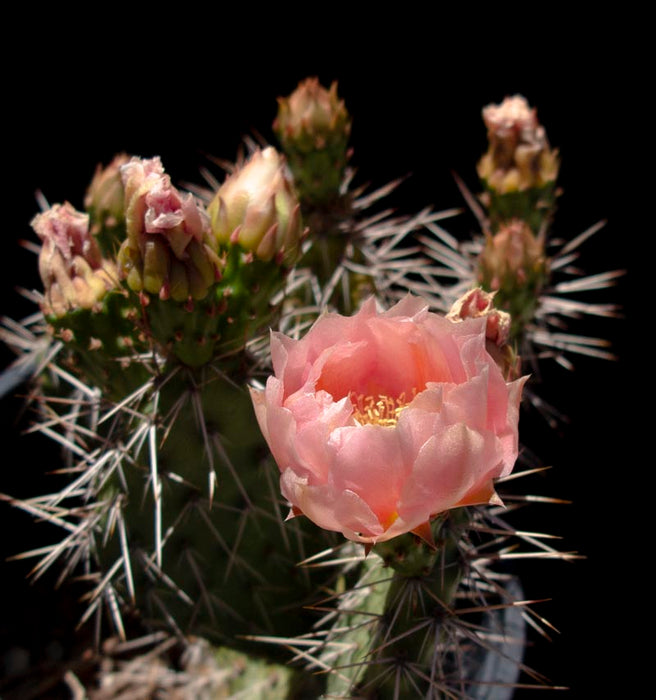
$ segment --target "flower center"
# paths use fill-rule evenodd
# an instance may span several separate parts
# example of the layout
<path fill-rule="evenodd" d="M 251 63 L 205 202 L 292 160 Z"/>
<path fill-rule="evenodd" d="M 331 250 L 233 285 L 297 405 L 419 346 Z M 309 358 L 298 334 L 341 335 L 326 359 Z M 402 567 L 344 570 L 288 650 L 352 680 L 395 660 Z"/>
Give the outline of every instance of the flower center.
<path fill-rule="evenodd" d="M 392 427 L 397 424 L 399 415 L 409 404 L 417 393 L 413 387 L 412 397 L 408 400 L 404 391 L 396 398 L 385 395 L 367 396 L 350 391 L 349 398 L 353 406 L 353 418 L 361 425 L 369 424 L 387 427 Z"/>

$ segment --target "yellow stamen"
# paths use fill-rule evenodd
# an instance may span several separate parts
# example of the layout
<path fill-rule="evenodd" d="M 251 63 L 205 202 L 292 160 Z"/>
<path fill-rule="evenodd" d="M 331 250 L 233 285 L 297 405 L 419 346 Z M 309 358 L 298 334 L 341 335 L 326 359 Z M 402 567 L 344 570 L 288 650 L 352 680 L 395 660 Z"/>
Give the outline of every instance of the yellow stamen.
<path fill-rule="evenodd" d="M 403 391 L 397 399 L 386 395 L 369 396 L 365 396 L 361 394 L 357 395 L 353 392 L 349 392 L 349 398 L 354 407 L 353 417 L 359 424 L 363 425 L 367 424 L 380 425 L 386 427 L 392 427 L 396 425 L 400 414 L 410 403 L 416 394 L 416 389 L 413 389 L 410 400 L 406 399 L 406 395 Z"/>

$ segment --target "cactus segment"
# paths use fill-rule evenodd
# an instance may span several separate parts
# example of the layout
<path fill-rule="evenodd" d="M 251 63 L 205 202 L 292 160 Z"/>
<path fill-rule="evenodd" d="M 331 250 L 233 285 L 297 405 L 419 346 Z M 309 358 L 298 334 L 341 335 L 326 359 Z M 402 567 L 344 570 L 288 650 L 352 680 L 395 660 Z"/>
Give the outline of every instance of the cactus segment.
<path fill-rule="evenodd" d="M 526 223 L 537 236 L 551 222 L 555 210 L 558 193 L 554 181 L 541 187 L 536 187 L 523 191 L 516 191 L 500 193 L 483 180 L 485 192 L 484 198 L 489 214 L 489 224 L 492 231 L 497 232 L 503 224 L 516 220 L 520 220 Z"/>

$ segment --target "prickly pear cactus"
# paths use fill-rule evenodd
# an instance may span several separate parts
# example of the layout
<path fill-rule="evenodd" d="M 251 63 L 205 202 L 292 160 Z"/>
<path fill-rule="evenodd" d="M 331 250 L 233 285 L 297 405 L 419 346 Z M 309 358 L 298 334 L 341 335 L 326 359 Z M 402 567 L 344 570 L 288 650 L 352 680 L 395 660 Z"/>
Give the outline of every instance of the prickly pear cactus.
<path fill-rule="evenodd" d="M 223 184 L 203 189 L 201 198 L 176 188 L 159 158 L 119 157 L 95 173 L 81 213 L 67 203 L 48 208 L 32 221 L 40 241 L 41 315 L 3 330 L 3 340 L 22 353 L 21 366 L 33 370 L 40 431 L 64 446 L 71 478 L 62 491 L 16 505 L 61 527 L 63 540 L 38 552 L 37 575 L 55 564 L 90 581 L 82 623 L 94 619 L 99 640 L 115 634 L 122 650 L 136 638 L 161 645 L 129 665 L 108 653 L 93 698 L 105 698 L 154 678 L 152 693 L 185 689 L 199 697 L 509 698 L 521 670 L 541 684 L 544 680 L 522 664 L 527 603 L 516 578 L 494 567 L 519 546 L 523 557 L 571 559 L 543 542 L 541 534 L 519 532 L 503 518 L 523 498 L 502 489 L 517 455 L 516 430 L 523 361 L 547 348 L 565 365 L 564 351 L 609 356 L 600 340 L 547 332 L 566 317 L 581 313 L 613 316 L 612 305 L 582 305 L 562 295 L 609 286 L 619 272 L 557 282 L 588 232 L 550 254 L 548 232 L 554 213 L 558 159 L 533 111 L 520 96 L 483 111 L 491 145 L 477 167 L 484 191 L 479 201 L 462 187 L 480 222 L 481 236 L 463 246 L 437 224 L 453 211 L 399 216 L 375 209 L 398 182 L 371 192 L 352 187 L 354 172 L 349 168 L 351 119 L 334 83 L 328 91 L 311 78 L 280 102 L 274 129 L 282 149 L 250 147 L 250 157 L 231 168 Z M 338 363 L 321 354 L 316 404 L 306 391 L 293 409 L 272 404 L 291 398 L 265 377 L 280 370 L 289 379 L 313 374 L 311 355 L 286 371 L 293 344 L 341 315 L 371 317 L 376 306 L 413 321 L 439 310 L 455 348 L 467 329 L 476 329 L 478 350 L 509 406 L 501 426 L 485 427 L 485 456 L 503 443 L 503 469 L 475 474 L 459 496 L 403 528 L 404 512 L 391 506 L 379 518 L 365 491 L 383 493 L 399 485 L 373 483 L 358 492 L 357 474 L 335 498 L 337 477 L 329 473 L 319 498 L 308 484 L 323 443 L 295 433 L 291 414 L 309 425 L 321 415 L 324 443 L 332 441 L 342 411 L 349 412 L 349 425 L 370 434 L 395 431 L 409 405 L 435 410 L 432 374 L 410 392 L 391 396 L 369 376 L 362 391 L 329 392 L 328 365 L 333 385 L 346 384 L 359 343 L 354 339 Z M 480 437 L 464 420 L 456 427 L 468 454 Z M 432 363 L 413 346 L 421 373 Z M 269 349 L 270 329 L 279 329 L 275 352 Z M 387 334 L 393 353 L 409 349 Z M 448 376 L 443 393 L 463 380 Z M 175 644 L 183 647 L 173 663 L 168 655 Z M 409 293 L 424 299 L 421 312 Z"/>

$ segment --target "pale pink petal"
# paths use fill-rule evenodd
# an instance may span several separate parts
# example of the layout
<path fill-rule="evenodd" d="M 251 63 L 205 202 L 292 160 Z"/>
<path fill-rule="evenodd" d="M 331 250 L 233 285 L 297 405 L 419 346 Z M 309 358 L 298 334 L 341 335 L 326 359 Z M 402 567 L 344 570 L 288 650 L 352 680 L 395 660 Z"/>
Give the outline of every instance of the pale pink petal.
<path fill-rule="evenodd" d="M 487 476 L 498 465 L 494 441 L 485 439 L 482 435 L 463 424 L 456 424 L 442 430 L 423 445 L 418 455 L 411 474 L 406 481 L 400 498 L 398 512 L 405 520 L 423 522 L 436 514 L 452 507 L 478 486 L 482 478 Z"/>
<path fill-rule="evenodd" d="M 323 391 L 315 395 L 309 395 L 295 402 L 290 408 L 296 422 L 295 448 L 300 464 L 313 474 L 313 483 L 326 481 L 334 468 L 335 454 L 333 450 L 327 449 L 327 445 L 336 429 L 352 422 L 352 406 L 349 400 L 345 398 L 337 402 L 333 402 L 331 397 Z"/>
<path fill-rule="evenodd" d="M 462 384 L 451 385 L 445 390 L 443 412 L 446 424 L 454 424 L 461 423 L 479 431 L 487 430 L 488 424 L 488 408 L 487 375 L 489 367 L 485 366 L 479 375 Z M 505 424 L 505 410 L 504 412 L 504 426 Z"/>
<path fill-rule="evenodd" d="M 427 312 L 428 306 L 425 300 L 407 293 L 407 295 L 389 309 L 385 311 L 380 315 L 383 317 L 405 317 L 416 322 L 421 322 L 422 318 Z M 368 301 L 375 309 L 375 301 L 372 296 Z"/>
<path fill-rule="evenodd" d="M 294 348 L 298 345 L 298 341 L 288 337 L 281 333 L 277 332 L 271 332 L 270 341 L 270 346 L 273 366 L 275 375 L 283 381 L 299 388 L 300 382 L 294 381 L 295 377 L 294 374 L 298 372 L 298 366 L 293 369 L 288 367 L 290 355 L 295 355 Z"/>
<path fill-rule="evenodd" d="M 363 535 L 368 538 L 383 534 L 383 529 L 375 515 L 364 500 L 355 493 L 348 491 L 338 491 L 326 485 L 318 486 L 309 485 L 306 478 L 300 476 L 290 469 L 286 469 L 281 475 L 281 493 L 305 515 L 318 525 L 326 529 L 341 532 L 350 539 L 357 539 Z"/>
<path fill-rule="evenodd" d="M 258 424 L 263 435 L 266 441 L 271 445 L 271 440 L 269 434 L 267 420 L 267 406 L 264 391 L 249 387 L 250 394 Z"/>
<path fill-rule="evenodd" d="M 335 456 L 332 477 L 335 487 L 339 490 L 350 490 L 362 497 L 382 522 L 387 522 L 395 513 L 397 500 L 413 463 L 405 461 L 398 434 L 395 429 L 374 425 L 365 425 L 345 428 L 334 431 L 329 449 L 335 450 Z"/>

